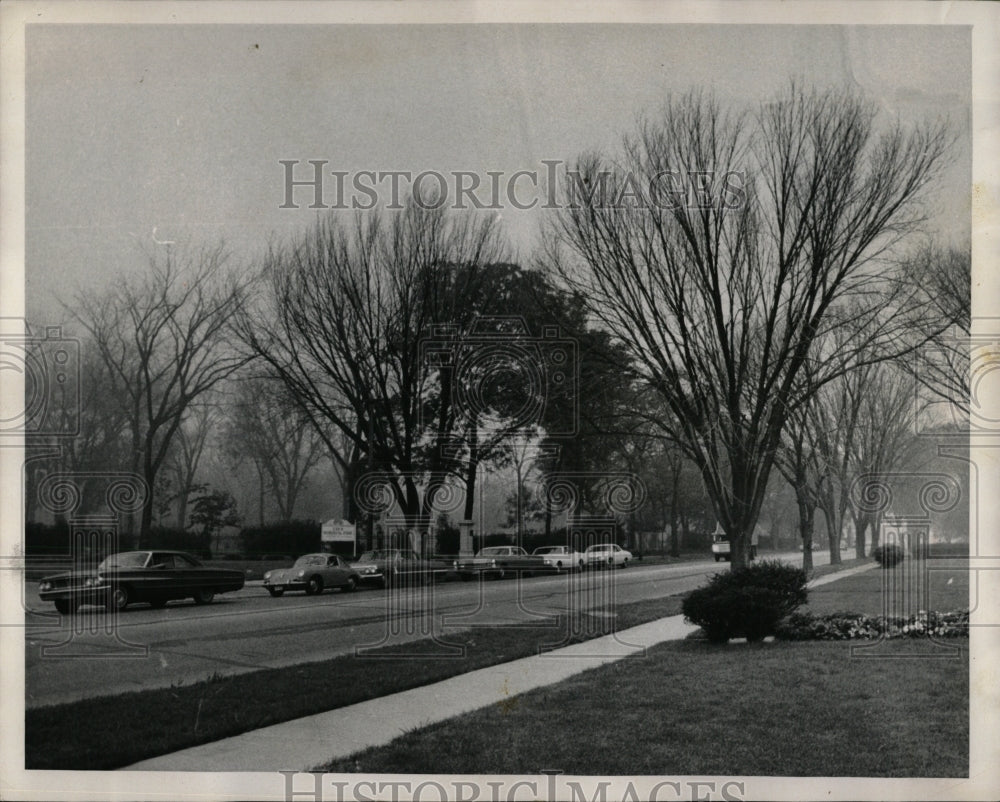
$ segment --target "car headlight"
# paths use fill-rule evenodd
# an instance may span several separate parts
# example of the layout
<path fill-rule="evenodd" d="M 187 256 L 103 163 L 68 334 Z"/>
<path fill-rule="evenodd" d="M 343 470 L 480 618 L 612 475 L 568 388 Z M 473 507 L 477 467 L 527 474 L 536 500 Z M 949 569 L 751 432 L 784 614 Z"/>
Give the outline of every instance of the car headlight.
<path fill-rule="evenodd" d="M 497 564 L 495 559 L 492 559 L 490 562 L 490 566 L 492 567 L 496 567 L 496 563 Z"/>
<path fill-rule="evenodd" d="M 266 571 L 263 577 L 264 580 L 269 580 L 271 576 L 272 571 Z"/>
<path fill-rule="evenodd" d="M 52 582 L 44 581 L 39 584 L 39 591 L 49 591 L 52 587 Z"/>
<path fill-rule="evenodd" d="M 369 575 L 377 573 L 378 569 L 377 566 L 367 566 L 363 568 L 363 573 Z"/>
<path fill-rule="evenodd" d="M 297 573 L 297 578 L 303 578 L 305 574 L 304 568 Z"/>

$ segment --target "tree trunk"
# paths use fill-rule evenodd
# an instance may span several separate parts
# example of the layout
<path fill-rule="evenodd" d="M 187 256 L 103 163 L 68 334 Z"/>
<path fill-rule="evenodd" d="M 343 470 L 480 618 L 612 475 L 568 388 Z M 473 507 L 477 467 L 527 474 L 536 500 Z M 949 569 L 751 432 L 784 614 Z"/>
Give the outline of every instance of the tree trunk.
<path fill-rule="evenodd" d="M 812 549 L 815 515 L 815 506 L 802 489 L 796 488 L 797 505 L 799 510 L 799 530 L 803 554 L 803 570 L 807 572 L 813 571 Z"/>
<path fill-rule="evenodd" d="M 469 444 L 469 460 L 466 473 L 466 490 L 463 520 L 473 521 L 476 488 L 479 459 L 478 429 L 477 420 L 474 419 L 470 427 Z"/>
<path fill-rule="evenodd" d="M 679 492 L 680 470 L 674 470 L 671 476 L 670 525 L 671 530 L 669 552 L 672 557 L 680 557 L 680 541 L 678 527 L 678 508 Z"/>
<path fill-rule="evenodd" d="M 866 514 L 862 513 L 853 516 L 855 531 L 855 548 L 856 558 L 860 559 L 866 557 L 866 548 L 865 550 L 866 536 L 865 532 L 868 526 L 868 518 Z"/>
<path fill-rule="evenodd" d="M 258 465 L 258 508 L 259 526 L 263 527 L 264 525 L 265 484 L 264 473 Z"/>
<path fill-rule="evenodd" d="M 841 527 L 835 512 L 824 507 L 823 512 L 829 539 L 830 563 L 834 565 L 841 563 L 840 550 L 840 546 L 839 548 Z"/>
<path fill-rule="evenodd" d="M 871 552 L 873 552 L 880 544 L 881 525 L 883 516 L 882 512 L 878 512 L 874 514 L 870 518 L 872 533 L 871 534 Z"/>

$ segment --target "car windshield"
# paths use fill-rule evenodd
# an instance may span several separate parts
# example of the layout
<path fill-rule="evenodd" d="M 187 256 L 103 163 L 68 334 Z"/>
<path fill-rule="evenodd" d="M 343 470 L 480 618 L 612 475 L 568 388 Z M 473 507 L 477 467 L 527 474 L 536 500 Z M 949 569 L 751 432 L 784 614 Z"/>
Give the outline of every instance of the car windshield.
<path fill-rule="evenodd" d="M 605 545 L 592 545 L 587 548 L 587 552 L 596 552 L 608 550 L 609 547 Z"/>
<path fill-rule="evenodd" d="M 392 556 L 392 552 L 383 550 L 372 550 L 362 553 L 358 561 L 361 562 L 366 562 L 388 559 Z"/>
<path fill-rule="evenodd" d="M 327 564 L 327 559 L 325 555 L 305 555 L 297 559 L 293 567 L 316 566 L 321 566 Z"/>
<path fill-rule="evenodd" d="M 560 554 L 565 553 L 565 547 L 555 546 L 548 547 L 540 547 L 535 549 L 534 554 L 540 555 L 553 554 Z"/>
<path fill-rule="evenodd" d="M 488 547 L 481 550 L 480 554 L 484 556 L 489 556 L 505 554 L 507 553 L 506 547 Z"/>
<path fill-rule="evenodd" d="M 98 567 L 98 571 L 119 568 L 141 568 L 145 566 L 149 556 L 149 552 L 125 552 L 111 555 L 104 559 Z"/>

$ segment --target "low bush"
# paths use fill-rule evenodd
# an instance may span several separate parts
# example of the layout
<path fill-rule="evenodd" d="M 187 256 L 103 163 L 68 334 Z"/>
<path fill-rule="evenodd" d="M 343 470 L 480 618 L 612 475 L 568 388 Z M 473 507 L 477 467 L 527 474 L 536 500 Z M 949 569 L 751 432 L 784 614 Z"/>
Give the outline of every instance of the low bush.
<path fill-rule="evenodd" d="M 48 524 L 30 521 L 25 524 L 24 545 L 24 553 L 28 556 L 65 556 L 70 554 L 72 546 L 70 539 L 70 532 L 68 524 L 65 518 L 58 518 L 54 524 Z"/>
<path fill-rule="evenodd" d="M 890 568 L 902 562 L 904 558 L 904 551 L 898 544 L 881 544 L 872 551 L 873 558 L 879 563 L 882 568 Z"/>
<path fill-rule="evenodd" d="M 779 622 L 807 600 L 807 578 L 804 571 L 777 561 L 762 561 L 741 569 L 714 575 L 707 585 L 690 592 L 683 600 L 682 610 L 687 620 L 701 627 L 711 642 L 724 643 L 733 637 L 745 637 L 749 641 L 758 641 L 775 633 Z"/>
<path fill-rule="evenodd" d="M 778 639 L 791 641 L 814 640 L 838 640 L 916 637 L 960 637 L 968 635 L 969 610 L 959 610 L 946 613 L 921 611 L 912 616 L 904 617 L 867 616 L 849 612 L 828 614 L 818 616 L 806 613 L 794 613 L 778 624 L 775 634 Z"/>
<path fill-rule="evenodd" d="M 246 555 L 297 555 L 321 551 L 321 523 L 313 520 L 290 520 L 292 521 L 275 522 L 260 526 L 245 527 L 240 534 L 243 550 Z"/>

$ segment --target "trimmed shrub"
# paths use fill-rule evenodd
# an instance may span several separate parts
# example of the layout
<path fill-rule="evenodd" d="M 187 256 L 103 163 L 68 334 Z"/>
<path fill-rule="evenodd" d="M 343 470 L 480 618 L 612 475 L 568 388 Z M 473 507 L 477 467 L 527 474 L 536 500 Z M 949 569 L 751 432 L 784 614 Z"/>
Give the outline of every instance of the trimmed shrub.
<path fill-rule="evenodd" d="M 733 637 L 745 637 L 749 641 L 758 641 L 769 635 L 775 634 L 779 622 L 807 600 L 807 578 L 804 571 L 777 561 L 762 561 L 741 569 L 712 576 L 708 584 L 687 594 L 682 603 L 682 611 L 688 621 L 701 627 L 710 641 L 723 644 Z"/>
<path fill-rule="evenodd" d="M 873 550 L 872 555 L 882 568 L 889 568 L 898 564 L 903 561 L 905 555 L 903 550 L 898 544 L 881 544 Z"/>

